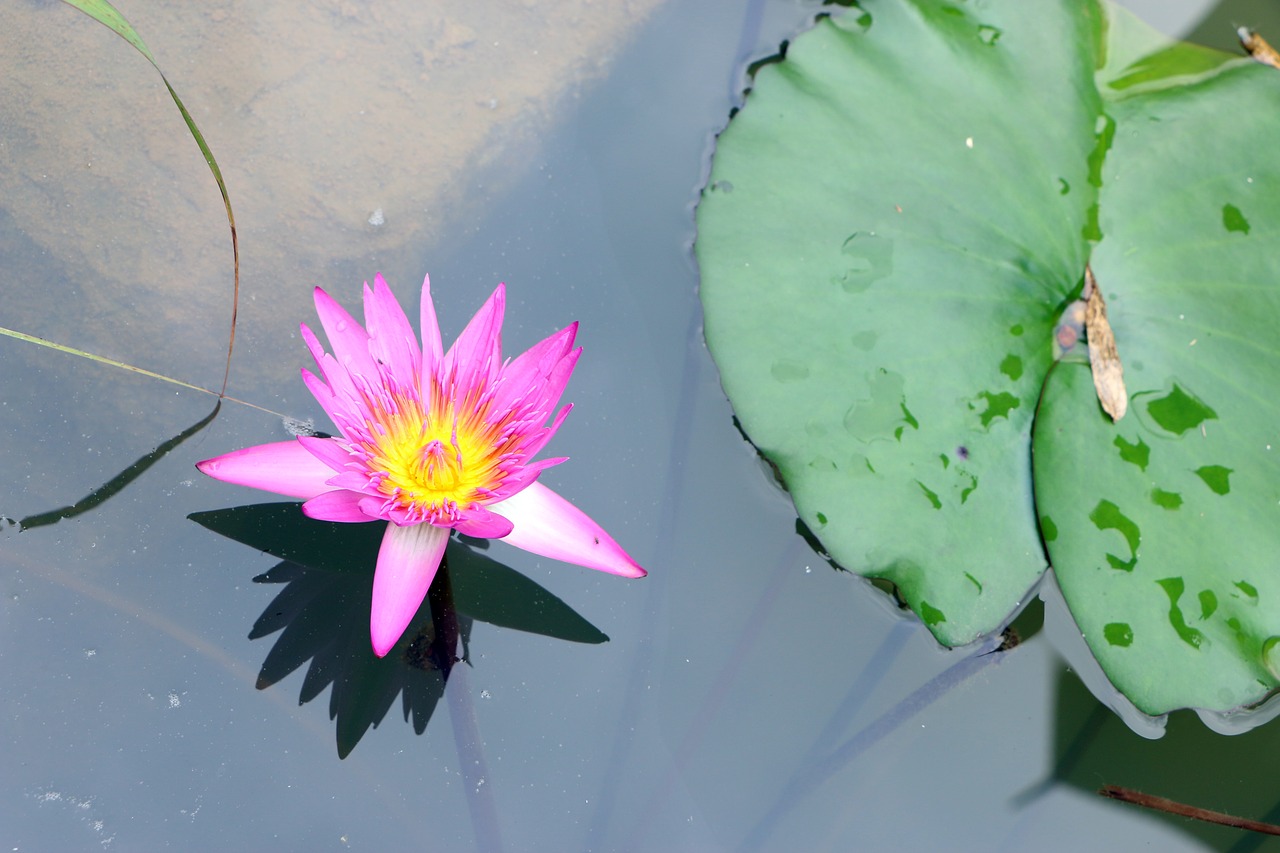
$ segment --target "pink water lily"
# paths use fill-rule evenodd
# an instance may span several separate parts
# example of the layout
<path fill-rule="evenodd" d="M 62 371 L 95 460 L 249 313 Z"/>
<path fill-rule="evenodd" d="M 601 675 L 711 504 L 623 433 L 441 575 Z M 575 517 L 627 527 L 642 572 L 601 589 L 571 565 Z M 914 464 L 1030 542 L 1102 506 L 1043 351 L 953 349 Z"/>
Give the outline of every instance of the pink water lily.
<path fill-rule="evenodd" d="M 303 369 L 303 381 L 335 423 L 339 437 L 309 437 L 246 448 L 198 463 L 200 471 L 221 480 L 305 499 L 302 510 L 309 517 L 336 522 L 388 521 L 375 569 L 370 626 L 373 649 L 381 658 L 395 645 L 425 597 L 439 565 L 452 529 L 474 537 L 497 538 L 537 554 L 630 578 L 646 573 L 601 527 L 565 499 L 536 481 L 541 471 L 564 458 L 532 459 L 550 440 L 572 406 L 553 412 L 582 350 L 574 347 L 576 323 L 546 338 L 515 359 L 502 362 L 500 337 L 506 288 L 501 283 L 445 354 L 427 280 L 421 295 L 422 345 L 381 274 L 364 287 L 365 328 L 320 288 L 315 288 L 315 306 L 333 352 L 328 354 L 305 323 L 301 333 L 324 379 Z"/>

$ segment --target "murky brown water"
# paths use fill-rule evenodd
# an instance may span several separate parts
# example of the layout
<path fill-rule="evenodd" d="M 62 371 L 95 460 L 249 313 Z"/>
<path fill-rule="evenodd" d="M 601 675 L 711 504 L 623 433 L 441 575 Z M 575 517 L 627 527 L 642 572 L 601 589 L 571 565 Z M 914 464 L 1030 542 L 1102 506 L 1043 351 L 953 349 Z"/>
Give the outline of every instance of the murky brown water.
<path fill-rule="evenodd" d="M 324 2 L 282 5 L 229 0 L 202 4 L 163 2 L 120 4 L 205 134 L 227 180 L 243 253 L 240 348 L 257 356 L 236 361 L 242 379 L 266 371 L 274 380 L 294 375 L 297 345 L 260 326 L 268 317 L 310 317 L 310 284 L 341 285 L 354 298 L 358 279 L 372 276 L 374 258 L 410 245 L 427 252 L 446 222 L 456 228 L 537 157 L 541 135 L 584 82 L 598 76 L 661 0 L 520 0 L 516 2 Z M 233 273 L 229 235 L 218 189 L 155 70 L 121 38 L 66 4 L 18 1 L 0 6 L 5 48 L 0 55 L 0 204 L 37 250 L 53 254 L 67 271 L 66 280 L 24 284 L 60 290 L 57 313 L 11 300 L 3 324 L 216 387 L 226 341 Z M 334 273 L 351 261 L 354 282 Z"/>

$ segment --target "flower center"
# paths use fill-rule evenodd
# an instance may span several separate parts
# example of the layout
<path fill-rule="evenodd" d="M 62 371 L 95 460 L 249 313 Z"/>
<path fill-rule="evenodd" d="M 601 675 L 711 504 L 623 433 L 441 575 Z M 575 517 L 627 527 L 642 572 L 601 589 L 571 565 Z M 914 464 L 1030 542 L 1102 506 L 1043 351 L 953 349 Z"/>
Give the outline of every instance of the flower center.
<path fill-rule="evenodd" d="M 377 422 L 369 424 L 368 434 L 374 444 L 368 448 L 368 464 L 381 492 L 407 510 L 433 520 L 456 518 L 459 510 L 485 502 L 502 481 L 501 459 L 494 430 L 477 410 L 459 413 L 450 402 L 432 406 L 433 411 L 427 414 L 417 400 L 403 398 L 393 411 L 382 410 Z"/>

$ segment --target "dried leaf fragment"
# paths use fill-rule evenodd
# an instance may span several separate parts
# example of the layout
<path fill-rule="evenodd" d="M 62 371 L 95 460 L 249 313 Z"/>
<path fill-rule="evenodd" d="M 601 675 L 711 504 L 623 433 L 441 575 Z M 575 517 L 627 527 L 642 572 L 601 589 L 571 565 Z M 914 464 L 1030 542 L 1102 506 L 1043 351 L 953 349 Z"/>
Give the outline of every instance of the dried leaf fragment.
<path fill-rule="evenodd" d="M 1280 69 L 1280 54 L 1264 39 L 1257 33 L 1245 27 L 1240 27 L 1237 31 L 1238 37 L 1243 47 L 1255 61 L 1276 68 Z"/>
<path fill-rule="evenodd" d="M 1116 346 L 1114 335 L 1106 315 L 1106 309 L 1102 294 L 1090 268 L 1086 266 L 1085 277 L 1085 290 L 1087 300 L 1085 316 L 1085 327 L 1092 375 L 1099 402 L 1106 413 L 1117 423 L 1127 412 L 1127 393 L 1123 378 L 1123 369 Z"/>

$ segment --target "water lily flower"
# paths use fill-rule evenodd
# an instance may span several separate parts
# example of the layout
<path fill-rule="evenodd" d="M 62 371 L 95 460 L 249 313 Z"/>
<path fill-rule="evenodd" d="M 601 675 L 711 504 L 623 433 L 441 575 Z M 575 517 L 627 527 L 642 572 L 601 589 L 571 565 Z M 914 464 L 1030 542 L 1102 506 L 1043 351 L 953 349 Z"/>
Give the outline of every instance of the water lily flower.
<path fill-rule="evenodd" d="M 370 626 L 373 649 L 381 658 L 395 645 L 424 599 L 440 563 L 451 529 L 475 537 L 496 538 L 537 554 L 627 577 L 647 574 L 595 521 L 537 480 L 541 472 L 565 458 L 532 459 L 557 431 L 572 405 L 552 414 L 582 350 L 574 347 L 577 322 L 557 332 L 512 360 L 502 361 L 500 337 L 506 290 L 501 283 L 445 354 L 427 279 L 421 293 L 421 345 L 382 275 L 376 275 L 373 289 L 364 283 L 364 327 L 319 287 L 313 298 L 333 352 L 328 354 L 305 323 L 300 331 L 324 379 L 304 369 L 303 380 L 341 433 L 334 437 L 299 436 L 297 440 L 253 446 L 198 463 L 198 469 L 214 478 L 306 500 L 301 510 L 311 518 L 339 522 L 388 521 L 375 568 Z"/>

